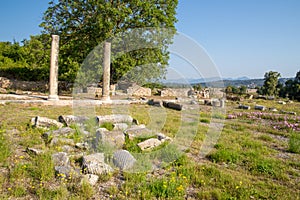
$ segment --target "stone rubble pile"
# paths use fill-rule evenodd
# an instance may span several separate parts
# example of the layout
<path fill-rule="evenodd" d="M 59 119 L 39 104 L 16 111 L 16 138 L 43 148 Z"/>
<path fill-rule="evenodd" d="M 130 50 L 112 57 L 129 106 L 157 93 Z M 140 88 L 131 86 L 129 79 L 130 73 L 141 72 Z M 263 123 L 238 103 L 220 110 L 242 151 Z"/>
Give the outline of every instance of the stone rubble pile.
<path fill-rule="evenodd" d="M 58 121 L 56 120 L 38 116 L 31 119 L 31 126 L 37 128 L 44 130 L 44 133 L 40 136 L 44 139 L 46 146 L 56 150 L 52 155 L 52 160 L 57 178 L 70 178 L 75 176 L 80 178 L 81 182 L 86 181 L 92 185 L 95 185 L 99 179 L 99 176 L 113 173 L 115 169 L 124 170 L 129 170 L 133 168 L 138 160 L 128 151 L 123 149 L 125 145 L 126 139 L 131 140 L 138 138 L 141 142 L 136 145 L 143 151 L 148 151 L 162 144 L 167 141 L 173 140 L 161 133 L 156 133 L 150 130 L 143 124 L 138 125 L 138 122 L 129 115 L 114 115 L 95 116 L 95 132 L 93 135 L 91 130 L 86 130 L 85 122 L 93 120 L 84 116 L 62 115 L 58 117 Z M 36 156 L 45 153 L 45 150 L 38 149 L 34 147 L 29 147 L 25 150 L 32 156 Z M 111 123 L 113 128 L 112 131 L 102 127 L 107 123 Z"/>

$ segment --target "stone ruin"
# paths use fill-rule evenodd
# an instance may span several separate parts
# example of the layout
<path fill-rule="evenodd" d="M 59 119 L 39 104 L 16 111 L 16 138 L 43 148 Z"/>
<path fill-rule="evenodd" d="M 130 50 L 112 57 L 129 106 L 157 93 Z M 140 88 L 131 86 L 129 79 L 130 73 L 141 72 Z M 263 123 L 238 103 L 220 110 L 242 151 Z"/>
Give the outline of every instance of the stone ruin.
<path fill-rule="evenodd" d="M 133 169 L 137 161 L 135 157 L 129 152 L 123 148 L 126 136 L 130 140 L 137 138 L 146 138 L 137 144 L 141 151 L 150 151 L 169 141 L 173 141 L 171 138 L 161 133 L 158 133 L 147 128 L 129 115 L 117 114 L 111 115 L 96 116 L 94 120 L 97 129 L 95 134 L 90 133 L 86 128 L 85 124 L 91 120 L 84 116 L 63 115 L 58 117 L 58 120 L 51 119 L 44 117 L 37 116 L 31 119 L 31 126 L 37 128 L 43 129 L 46 131 L 42 134 L 45 144 L 60 150 L 52 154 L 52 160 L 54 164 L 55 173 L 57 178 L 65 178 L 76 177 L 82 180 L 86 180 L 92 185 L 96 185 L 100 175 L 112 173 L 117 169 L 122 170 L 128 170 Z M 32 147 L 28 147 L 26 151 L 32 156 L 44 153 L 44 150 Z M 85 140 L 80 142 L 71 139 L 73 134 L 79 131 L 85 136 Z M 81 164 L 78 168 L 70 163 L 70 159 L 81 160 Z M 109 130 L 100 126 L 106 123 L 113 123 L 113 130 Z M 112 150 L 111 154 L 105 151 L 98 151 L 99 147 L 108 147 Z M 81 170 L 83 174 L 79 173 Z M 71 127 L 77 127 L 76 129 Z"/>

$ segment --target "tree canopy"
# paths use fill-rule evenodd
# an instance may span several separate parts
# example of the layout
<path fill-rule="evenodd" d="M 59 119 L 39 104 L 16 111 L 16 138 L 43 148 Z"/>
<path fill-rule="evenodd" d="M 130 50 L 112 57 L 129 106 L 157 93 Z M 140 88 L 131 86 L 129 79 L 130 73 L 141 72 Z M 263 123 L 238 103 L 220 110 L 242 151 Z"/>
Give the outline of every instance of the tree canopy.
<path fill-rule="evenodd" d="M 171 30 L 163 40 L 157 41 L 157 36 L 160 32 L 145 31 L 140 34 L 140 38 L 145 38 L 141 43 L 149 42 L 147 43 L 158 44 L 156 48 L 147 48 L 135 49 L 131 51 L 116 55 L 113 59 L 111 66 L 112 76 L 112 81 L 117 81 L 133 68 L 139 66 L 156 63 L 149 68 L 150 72 L 148 74 L 144 74 L 143 78 L 157 78 L 164 75 L 164 66 L 168 63 L 169 55 L 167 51 L 167 46 L 171 44 L 173 35 L 175 34 L 176 8 L 179 0 L 76 0 L 60 0 L 56 1 L 52 0 L 49 4 L 48 8 L 44 14 L 43 21 L 40 26 L 44 28 L 44 33 L 49 34 L 58 34 L 61 40 L 60 53 L 60 67 L 59 71 L 61 79 L 74 80 L 78 71 L 80 66 L 94 48 L 102 42 L 112 38 L 125 32 L 127 34 L 133 30 L 139 28 L 153 27 L 154 28 L 166 28 Z M 122 39 L 118 40 L 117 44 L 112 44 L 113 51 L 121 52 L 119 50 Z M 127 48 L 123 42 L 123 48 Z"/>
<path fill-rule="evenodd" d="M 262 92 L 264 95 L 273 96 L 277 96 L 279 92 L 278 85 L 278 78 L 281 76 L 280 73 L 272 71 L 268 71 L 270 72 L 266 72 L 264 76 L 264 84 L 262 88 Z"/>
<path fill-rule="evenodd" d="M 283 97 L 287 97 L 291 99 L 295 99 L 299 101 L 300 101 L 300 72 L 299 70 L 296 74 L 295 78 L 293 80 L 291 79 L 285 82 L 285 87 L 282 87 L 281 96 Z"/>
<path fill-rule="evenodd" d="M 29 40 L 24 40 L 20 43 L 15 41 L 13 43 L 9 42 L 0 42 L 0 70 L 1 76 L 4 76 L 8 78 L 23 80 L 33 81 L 48 80 L 49 76 L 50 46 L 50 39 L 47 35 L 43 35 L 31 36 Z"/>

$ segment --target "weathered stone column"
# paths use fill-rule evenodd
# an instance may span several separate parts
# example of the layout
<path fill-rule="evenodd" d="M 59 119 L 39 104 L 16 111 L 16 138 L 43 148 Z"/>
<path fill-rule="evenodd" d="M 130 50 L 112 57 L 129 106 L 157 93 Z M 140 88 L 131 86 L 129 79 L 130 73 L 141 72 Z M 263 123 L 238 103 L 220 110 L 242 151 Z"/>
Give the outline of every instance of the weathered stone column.
<path fill-rule="evenodd" d="M 225 108 L 225 99 L 221 99 L 220 102 L 220 106 L 221 108 Z"/>
<path fill-rule="evenodd" d="M 58 62 L 59 44 L 59 36 L 57 35 L 52 35 L 52 39 L 51 54 L 50 69 L 49 88 L 49 93 L 48 100 L 59 100 L 58 95 Z"/>
<path fill-rule="evenodd" d="M 102 100 L 108 101 L 109 99 L 110 101 L 110 66 L 111 60 L 110 62 L 111 48 L 111 43 L 107 42 L 105 42 L 104 45 L 103 65 L 103 83 L 102 96 Z"/>

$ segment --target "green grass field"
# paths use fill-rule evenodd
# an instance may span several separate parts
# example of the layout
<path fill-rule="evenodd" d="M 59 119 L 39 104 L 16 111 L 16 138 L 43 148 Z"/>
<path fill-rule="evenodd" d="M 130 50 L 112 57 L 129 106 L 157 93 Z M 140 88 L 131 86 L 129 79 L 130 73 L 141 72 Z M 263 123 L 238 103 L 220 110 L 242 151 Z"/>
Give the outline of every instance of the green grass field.
<path fill-rule="evenodd" d="M 99 181 L 95 186 L 91 186 L 87 183 L 80 184 L 77 177 L 66 179 L 56 177 L 50 155 L 57 150 L 45 143 L 41 136 L 44 131 L 29 126 L 30 118 L 37 116 L 42 116 L 55 119 L 64 114 L 73 114 L 72 107 L 57 107 L 33 105 L 15 104 L 0 105 L 0 193 L 0 199 L 250 199 L 289 199 L 293 200 L 300 199 L 300 132 L 297 128 L 300 123 L 299 116 L 275 113 L 267 111 L 239 110 L 235 102 L 227 102 L 226 114 L 211 115 L 211 107 L 201 105 L 197 132 L 190 147 L 177 159 L 165 164 L 161 169 L 155 171 L 138 173 L 118 172 L 101 177 Z M 166 122 L 154 121 L 161 116 L 149 116 L 149 110 L 153 109 L 147 105 L 130 105 L 129 110 L 130 114 L 140 122 L 151 126 L 152 122 L 164 133 L 169 136 L 174 137 L 181 126 L 185 127 L 185 133 L 189 134 L 188 122 L 182 123 L 180 111 L 166 110 Z M 225 119 L 222 133 L 210 152 L 203 158 L 199 156 L 201 147 L 207 135 L 209 125 L 213 119 L 221 120 Z M 280 110 L 292 111 L 300 114 L 300 103 L 295 102 L 291 104 L 282 105 L 274 101 L 257 100 L 243 103 L 254 107 L 255 103 Z M 44 150 L 44 154 L 33 156 L 25 152 L 27 147 L 33 147 Z M 97 115 L 112 113 L 113 108 L 108 106 L 94 108 Z M 127 149 L 139 152 L 134 141 L 127 141 Z M 75 133 L 73 138 L 80 140 L 81 136 Z M 172 148 L 165 148 L 167 153 L 173 152 Z M 76 165 L 75 158 L 72 163 Z"/>

